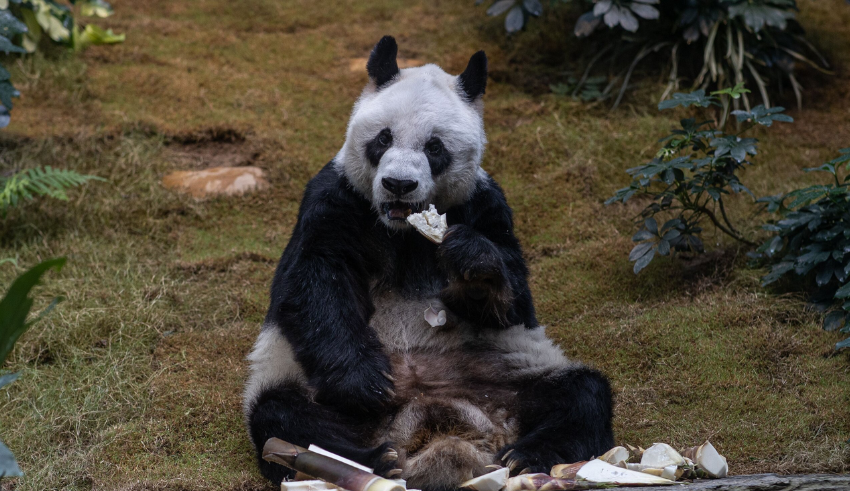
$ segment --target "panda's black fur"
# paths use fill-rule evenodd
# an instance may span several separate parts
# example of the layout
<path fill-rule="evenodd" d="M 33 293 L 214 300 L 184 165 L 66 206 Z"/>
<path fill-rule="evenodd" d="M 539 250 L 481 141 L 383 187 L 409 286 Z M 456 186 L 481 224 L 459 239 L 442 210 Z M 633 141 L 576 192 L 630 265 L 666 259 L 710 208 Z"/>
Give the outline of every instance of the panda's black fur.
<path fill-rule="evenodd" d="M 437 246 L 415 231 L 389 228 L 381 218 L 382 210 L 359 191 L 337 161 L 331 161 L 307 185 L 294 231 L 277 268 L 271 290 L 270 307 L 255 352 L 244 406 L 250 435 L 255 445 L 262 474 L 277 483 L 292 473 L 258 457 L 267 438 L 277 437 L 305 447 L 312 443 L 373 468 L 382 475 L 407 478 L 409 486 L 429 490 L 450 489 L 494 461 L 519 470 L 546 471 L 556 463 L 580 461 L 602 453 L 613 445 L 611 392 L 607 380 L 598 372 L 565 359 L 544 335 L 537 322 L 520 245 L 513 232 L 512 213 L 498 184 L 483 172 L 478 172 L 466 199 L 439 211 L 446 213 L 449 230 L 443 243 Z M 384 37 L 374 50 L 368 69 L 376 92 L 398 80 L 395 41 Z M 457 81 L 461 95 L 469 103 L 479 100 L 486 84 L 486 57 L 480 51 Z M 435 329 L 409 313 L 435 302 L 447 311 L 450 322 Z M 364 146 L 368 166 L 381 161 L 382 152 L 370 142 Z M 397 341 L 386 327 L 395 319 L 407 329 Z M 437 148 L 446 154 L 437 167 L 455 165 L 449 150 Z"/>

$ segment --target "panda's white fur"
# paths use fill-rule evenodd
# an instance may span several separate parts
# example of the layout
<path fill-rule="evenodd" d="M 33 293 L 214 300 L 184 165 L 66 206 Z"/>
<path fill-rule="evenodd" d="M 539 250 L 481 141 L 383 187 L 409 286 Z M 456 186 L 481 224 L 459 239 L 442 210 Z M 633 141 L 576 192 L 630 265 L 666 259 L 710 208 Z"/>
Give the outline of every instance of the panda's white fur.
<path fill-rule="evenodd" d="M 395 197 L 381 185 L 382 178 L 388 176 L 398 179 L 409 179 L 419 182 L 417 189 L 404 199 L 413 202 L 433 204 L 441 211 L 467 200 L 481 174 L 480 164 L 486 144 L 483 119 L 483 104 L 480 98 L 471 104 L 462 98 L 456 76 L 449 75 L 433 63 L 419 67 L 402 69 L 392 84 L 378 90 L 373 80 L 367 85 L 353 109 L 347 130 L 345 143 L 334 159 L 336 165 L 346 175 L 353 186 L 377 208 L 383 202 L 392 201 Z M 426 142 L 434 136 L 439 137 L 453 158 L 453 165 L 434 179 L 422 149 Z M 385 127 L 393 127 L 393 146 L 381 157 L 381 166 L 373 167 L 365 158 L 365 146 Z M 389 221 L 383 214 L 378 213 L 388 226 L 394 228 L 409 228 L 407 222 Z"/>

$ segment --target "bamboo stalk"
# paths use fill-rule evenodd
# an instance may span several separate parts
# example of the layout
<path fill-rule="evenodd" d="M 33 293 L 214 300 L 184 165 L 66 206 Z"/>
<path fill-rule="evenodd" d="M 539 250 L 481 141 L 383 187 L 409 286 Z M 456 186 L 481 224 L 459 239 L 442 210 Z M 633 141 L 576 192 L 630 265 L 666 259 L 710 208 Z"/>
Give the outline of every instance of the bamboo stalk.
<path fill-rule="evenodd" d="M 279 464 L 312 477 L 320 479 L 350 491 L 405 491 L 404 487 L 396 482 L 359 469 L 346 463 L 276 438 L 271 438 L 265 443 L 262 454 L 264 460 Z"/>

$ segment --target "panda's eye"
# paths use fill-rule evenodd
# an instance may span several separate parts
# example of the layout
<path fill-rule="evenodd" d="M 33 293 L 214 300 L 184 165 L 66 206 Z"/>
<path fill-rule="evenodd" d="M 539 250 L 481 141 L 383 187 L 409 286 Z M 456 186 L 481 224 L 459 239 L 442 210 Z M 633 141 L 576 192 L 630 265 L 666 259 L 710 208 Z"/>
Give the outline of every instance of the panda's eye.
<path fill-rule="evenodd" d="M 442 153 L 443 149 L 443 146 L 440 140 L 435 139 L 430 141 L 426 145 L 426 151 L 431 155 L 436 156 Z"/>
<path fill-rule="evenodd" d="M 392 137 L 389 132 L 385 130 L 380 133 L 377 138 L 377 142 L 380 146 L 385 147 L 389 146 L 392 141 Z"/>

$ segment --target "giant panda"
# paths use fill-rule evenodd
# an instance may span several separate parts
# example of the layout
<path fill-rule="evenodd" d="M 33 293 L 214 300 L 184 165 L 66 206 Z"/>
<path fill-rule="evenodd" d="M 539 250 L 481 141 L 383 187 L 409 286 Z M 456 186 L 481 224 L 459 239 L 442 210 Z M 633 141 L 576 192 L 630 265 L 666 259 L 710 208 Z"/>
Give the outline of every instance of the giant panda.
<path fill-rule="evenodd" d="M 537 320 L 520 245 L 513 232 L 512 213 L 499 186 L 480 166 L 486 143 L 482 102 L 487 80 L 487 58 L 483 51 L 474 54 L 462 74 L 453 77 L 434 64 L 399 70 L 396 41 L 387 35 L 376 44 L 366 64 L 369 81 L 353 108 L 342 149 L 306 186 L 296 224 L 274 275 L 268 314 L 249 358 L 250 373 L 244 395 L 244 413 L 262 474 L 276 483 L 292 475 L 286 468 L 259 458 L 266 439 L 277 437 L 305 447 L 314 444 L 375 469 L 382 476 L 406 479 L 409 487 L 432 491 L 455 489 L 459 483 L 485 472 L 485 466 L 498 462 L 513 471 L 547 472 L 553 464 L 581 461 L 603 453 L 613 445 L 611 388 L 604 375 L 567 358 L 547 337 Z M 433 244 L 409 226 L 404 217 L 431 204 L 447 216 L 448 230 L 441 245 Z M 447 324 L 434 327 L 423 318 L 426 309 L 446 310 Z"/>

